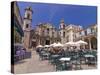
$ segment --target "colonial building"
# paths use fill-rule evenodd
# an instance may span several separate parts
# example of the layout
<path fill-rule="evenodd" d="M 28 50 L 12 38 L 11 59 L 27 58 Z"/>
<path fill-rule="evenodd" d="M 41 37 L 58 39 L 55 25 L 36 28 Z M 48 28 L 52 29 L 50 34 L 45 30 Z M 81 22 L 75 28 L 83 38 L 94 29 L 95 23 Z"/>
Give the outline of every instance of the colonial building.
<path fill-rule="evenodd" d="M 79 33 L 76 33 L 80 30 L 82 30 L 82 27 L 81 26 L 73 25 L 74 24 L 66 25 L 64 22 L 64 20 L 61 20 L 59 31 L 60 37 L 61 39 L 61 43 L 65 44 L 67 42 L 71 41 L 75 42 L 77 37 L 79 36 Z"/>
<path fill-rule="evenodd" d="M 37 37 L 38 39 L 38 44 L 45 45 L 49 45 L 55 42 L 61 41 L 60 40 L 60 39 L 58 31 L 54 26 L 49 23 L 42 23 L 38 24 L 38 25 L 35 30 L 35 34 L 39 37 Z"/>
<path fill-rule="evenodd" d="M 97 25 L 95 24 L 93 25 L 92 25 L 87 28 L 78 32 L 80 32 L 80 36 L 76 39 L 79 40 L 80 39 L 85 41 L 89 44 L 85 46 L 85 49 L 93 50 L 91 49 L 96 50 L 97 50 Z"/>
<path fill-rule="evenodd" d="M 62 44 L 66 44 L 64 43 L 71 41 L 75 42 L 81 40 L 85 41 L 89 44 L 84 47 L 82 46 L 81 48 L 92 50 L 95 49 L 93 50 L 97 50 L 97 25 L 95 25 L 97 24 L 91 25 L 87 28 L 85 29 L 84 30 L 82 26 L 78 25 L 72 25 L 74 24 L 66 25 L 64 22 L 64 20 L 61 20 L 59 28 L 59 33 L 61 41 Z"/>

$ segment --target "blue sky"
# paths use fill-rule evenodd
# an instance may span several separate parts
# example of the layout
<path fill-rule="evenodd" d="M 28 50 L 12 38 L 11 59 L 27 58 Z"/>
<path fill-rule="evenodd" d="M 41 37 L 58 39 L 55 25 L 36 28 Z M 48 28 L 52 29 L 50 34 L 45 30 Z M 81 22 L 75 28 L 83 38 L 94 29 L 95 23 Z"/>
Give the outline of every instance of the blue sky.
<path fill-rule="evenodd" d="M 87 27 L 94 24 L 97 24 L 97 7 L 95 6 L 87 6 L 73 5 L 55 4 L 39 3 L 23 2 L 18 2 L 18 4 L 20 11 L 22 17 L 24 17 L 25 10 L 24 10 L 27 6 L 31 6 L 34 13 L 33 12 L 32 19 L 32 27 L 34 27 L 39 23 L 46 23 L 48 22 L 52 24 L 57 28 L 59 27 L 60 21 L 62 19 L 64 19 L 65 23 L 66 24 L 70 24 L 81 25 L 86 28 Z"/>

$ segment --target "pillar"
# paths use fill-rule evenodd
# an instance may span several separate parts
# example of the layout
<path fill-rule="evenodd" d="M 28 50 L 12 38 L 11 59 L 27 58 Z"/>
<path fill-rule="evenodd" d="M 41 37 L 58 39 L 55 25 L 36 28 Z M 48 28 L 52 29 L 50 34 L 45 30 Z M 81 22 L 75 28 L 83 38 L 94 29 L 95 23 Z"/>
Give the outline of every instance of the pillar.
<path fill-rule="evenodd" d="M 91 38 L 89 38 L 89 49 L 92 50 L 91 45 Z"/>
<path fill-rule="evenodd" d="M 83 49 L 85 49 L 85 45 L 83 45 Z M 83 37 L 82 39 L 84 41 L 85 41 Z"/>

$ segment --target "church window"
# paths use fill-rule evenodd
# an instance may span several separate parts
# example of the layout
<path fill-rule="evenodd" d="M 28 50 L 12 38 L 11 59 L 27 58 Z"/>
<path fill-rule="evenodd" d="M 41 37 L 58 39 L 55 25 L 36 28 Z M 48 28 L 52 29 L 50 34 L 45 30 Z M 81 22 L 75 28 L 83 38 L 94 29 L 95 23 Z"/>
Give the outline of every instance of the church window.
<path fill-rule="evenodd" d="M 47 28 L 47 34 L 49 34 L 49 28 Z"/>
<path fill-rule="evenodd" d="M 65 37 L 65 32 L 63 32 L 63 37 Z"/>
<path fill-rule="evenodd" d="M 54 36 L 54 32 L 52 32 L 52 36 Z"/>
<path fill-rule="evenodd" d="M 30 14 L 27 14 L 27 18 L 29 19 L 30 18 Z"/>
<path fill-rule="evenodd" d="M 26 24 L 26 28 L 28 28 L 28 24 Z"/>

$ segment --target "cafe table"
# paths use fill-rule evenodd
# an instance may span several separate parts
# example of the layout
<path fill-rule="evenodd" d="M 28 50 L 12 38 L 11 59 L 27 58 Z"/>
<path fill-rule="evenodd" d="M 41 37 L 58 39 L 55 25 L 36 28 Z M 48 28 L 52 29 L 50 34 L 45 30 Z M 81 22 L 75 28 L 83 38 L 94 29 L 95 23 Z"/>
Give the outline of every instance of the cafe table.
<path fill-rule="evenodd" d="M 51 58 L 50 62 L 54 63 L 54 64 L 58 62 L 59 58 L 60 55 L 56 54 L 52 55 L 49 57 Z"/>
<path fill-rule="evenodd" d="M 63 57 L 63 58 L 58 59 L 61 61 L 70 61 L 71 58 L 67 57 Z"/>
<path fill-rule="evenodd" d="M 53 58 L 56 58 L 60 56 L 56 54 L 57 55 L 52 55 Z"/>
<path fill-rule="evenodd" d="M 90 57 L 91 58 L 92 57 L 96 57 L 93 55 L 88 54 L 83 56 L 87 58 Z"/>
<path fill-rule="evenodd" d="M 71 58 L 69 57 L 65 57 L 58 59 L 65 64 L 64 65 L 65 69 L 64 69 L 65 71 L 67 67 L 67 70 L 69 66 L 70 68 L 70 62 Z"/>
<path fill-rule="evenodd" d="M 93 62 L 94 61 L 89 60 L 96 57 L 95 56 L 90 54 L 86 54 L 88 55 L 84 55 L 85 59 L 85 63 L 89 64 Z"/>

